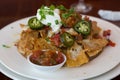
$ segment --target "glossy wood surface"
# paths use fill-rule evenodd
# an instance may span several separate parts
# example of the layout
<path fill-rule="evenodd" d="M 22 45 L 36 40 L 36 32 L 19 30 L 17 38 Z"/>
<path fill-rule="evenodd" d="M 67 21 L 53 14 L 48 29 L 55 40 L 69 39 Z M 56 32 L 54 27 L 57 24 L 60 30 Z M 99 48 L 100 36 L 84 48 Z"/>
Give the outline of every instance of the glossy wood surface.
<path fill-rule="evenodd" d="M 44 4 L 45 5 L 51 5 L 49 4 L 59 5 L 61 4 L 68 8 L 70 8 L 71 4 L 76 3 L 79 1 L 77 0 L 1 0 L 0 3 L 0 29 L 7 25 L 8 24 L 12 22 L 26 17 L 35 15 L 37 10 L 40 6 Z M 98 14 L 98 10 L 100 9 L 111 10 L 116 11 L 120 11 L 120 0 L 85 0 L 86 3 L 90 3 L 92 6 L 93 7 L 91 11 L 85 14 L 88 15 L 100 18 L 100 16 Z M 0 80 L 13 80 L 9 78 L 8 77 L 1 73 L 0 74 Z M 108 21 L 110 22 L 120 27 L 120 21 Z M 112 80 L 120 80 L 120 75 L 116 77 Z"/>

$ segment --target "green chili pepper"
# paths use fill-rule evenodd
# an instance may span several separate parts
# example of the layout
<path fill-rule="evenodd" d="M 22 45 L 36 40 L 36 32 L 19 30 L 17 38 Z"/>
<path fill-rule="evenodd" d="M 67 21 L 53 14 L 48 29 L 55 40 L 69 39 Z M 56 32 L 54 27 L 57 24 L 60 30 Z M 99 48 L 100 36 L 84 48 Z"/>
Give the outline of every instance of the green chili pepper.
<path fill-rule="evenodd" d="M 31 18 L 30 18 L 28 22 L 28 26 L 32 29 L 34 30 L 38 30 L 42 28 L 43 26 L 43 24 L 35 17 Z"/>
<path fill-rule="evenodd" d="M 83 20 L 79 21 L 74 27 L 74 30 L 79 33 L 81 33 L 81 34 L 86 36 L 90 34 L 91 30 L 91 23 L 87 21 Z"/>
<path fill-rule="evenodd" d="M 66 32 L 64 32 L 64 33 L 60 35 L 60 39 L 63 44 L 67 47 L 71 47 L 74 43 L 74 39 L 72 35 Z"/>
<path fill-rule="evenodd" d="M 57 8 L 64 11 L 68 10 L 62 5 L 57 6 Z"/>

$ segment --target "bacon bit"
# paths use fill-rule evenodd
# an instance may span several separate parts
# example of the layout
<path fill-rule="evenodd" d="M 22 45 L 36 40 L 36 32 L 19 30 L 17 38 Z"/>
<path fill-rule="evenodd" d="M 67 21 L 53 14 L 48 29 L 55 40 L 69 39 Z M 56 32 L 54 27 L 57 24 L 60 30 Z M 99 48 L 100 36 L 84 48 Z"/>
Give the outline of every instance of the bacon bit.
<path fill-rule="evenodd" d="M 89 21 L 90 21 L 89 17 L 87 15 L 86 17 L 85 15 L 84 20 Z"/>
<path fill-rule="evenodd" d="M 66 32 L 65 28 L 61 28 L 61 32 L 63 33 Z"/>
<path fill-rule="evenodd" d="M 102 36 L 98 34 L 94 34 L 93 37 L 93 38 L 98 39 L 102 39 Z"/>
<path fill-rule="evenodd" d="M 71 28 L 67 27 L 62 26 L 60 29 L 62 30 L 59 32 L 63 33 L 67 31 L 67 30 Z"/>
<path fill-rule="evenodd" d="M 111 30 L 109 29 L 104 31 L 103 32 L 103 36 L 106 37 L 111 35 Z"/>
<path fill-rule="evenodd" d="M 55 35 L 51 37 L 51 41 L 57 46 L 61 45 L 60 44 L 60 34 L 55 34 Z"/>
<path fill-rule="evenodd" d="M 108 45 L 113 46 L 111 47 L 115 47 L 116 44 L 112 41 L 109 39 L 108 40 Z"/>
<path fill-rule="evenodd" d="M 83 40 L 83 39 L 82 35 L 78 34 L 80 35 L 76 35 L 76 40 L 79 41 Z"/>

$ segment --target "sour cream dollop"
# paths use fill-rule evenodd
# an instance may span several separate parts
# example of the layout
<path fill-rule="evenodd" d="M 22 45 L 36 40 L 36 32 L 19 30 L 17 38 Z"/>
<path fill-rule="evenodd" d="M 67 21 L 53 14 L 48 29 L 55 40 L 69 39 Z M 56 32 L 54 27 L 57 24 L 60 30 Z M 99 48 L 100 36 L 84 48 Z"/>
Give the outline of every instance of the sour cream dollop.
<path fill-rule="evenodd" d="M 59 13 L 59 9 L 51 10 L 47 7 L 44 7 L 44 10 L 50 11 L 54 14 L 53 15 L 49 14 L 45 14 L 45 19 L 42 19 L 41 21 L 41 12 L 40 14 L 41 9 L 38 9 L 37 12 L 36 16 L 38 20 L 40 20 L 42 24 L 46 25 L 50 24 L 48 25 L 52 28 L 52 32 L 57 33 L 58 33 L 62 24 L 61 23 L 61 19 Z M 43 10 L 43 9 L 42 8 L 42 10 Z"/>

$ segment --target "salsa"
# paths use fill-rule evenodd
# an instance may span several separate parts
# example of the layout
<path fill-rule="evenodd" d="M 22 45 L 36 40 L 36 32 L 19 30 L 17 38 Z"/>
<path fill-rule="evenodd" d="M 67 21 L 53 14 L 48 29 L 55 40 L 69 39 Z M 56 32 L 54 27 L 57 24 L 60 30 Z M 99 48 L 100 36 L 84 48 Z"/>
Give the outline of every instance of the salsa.
<path fill-rule="evenodd" d="M 33 63 L 44 66 L 51 66 L 59 64 L 63 62 L 64 60 L 64 56 L 63 58 L 62 52 L 51 50 L 35 50 L 37 51 L 33 51 L 33 53 L 30 57 L 30 61 Z"/>

